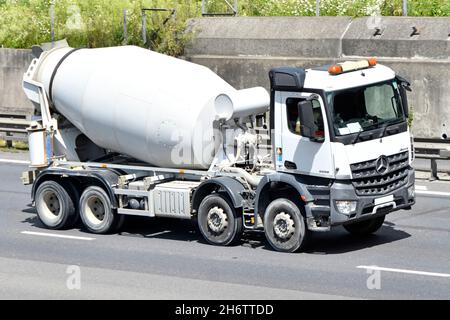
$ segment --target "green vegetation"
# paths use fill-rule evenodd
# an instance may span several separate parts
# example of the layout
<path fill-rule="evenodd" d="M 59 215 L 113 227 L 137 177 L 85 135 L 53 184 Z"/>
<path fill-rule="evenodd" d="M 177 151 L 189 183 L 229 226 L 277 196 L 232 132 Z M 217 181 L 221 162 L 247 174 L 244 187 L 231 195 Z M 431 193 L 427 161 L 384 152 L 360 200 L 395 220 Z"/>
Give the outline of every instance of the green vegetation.
<path fill-rule="evenodd" d="M 72 47 L 99 47 L 120 45 L 125 43 L 149 47 L 157 51 L 176 56 L 182 54 L 184 45 L 191 36 L 184 31 L 187 19 L 201 15 L 201 0 L 0 0 L 0 46 L 16 48 L 28 48 L 35 44 L 51 41 L 50 24 L 50 6 L 54 2 L 55 26 L 55 39 L 66 38 Z M 402 0 L 321 0 L 321 15 L 344 15 L 351 16 L 382 15 L 402 15 Z M 239 15 L 248 16 L 310 16 L 315 14 L 315 0 L 239 0 Z M 450 0 L 409 0 L 408 14 L 412 16 L 450 16 Z M 151 7 L 176 8 L 176 17 L 170 19 L 163 25 L 170 14 L 163 12 L 156 13 L 147 12 L 148 43 L 144 44 L 142 38 L 142 20 L 141 9 Z M 224 0 L 209 0 L 209 11 L 229 12 Z M 123 10 L 128 9 L 127 20 L 127 42 L 124 38 Z"/>
<path fill-rule="evenodd" d="M 27 151 L 28 149 L 28 144 L 25 142 L 19 141 L 15 141 L 13 142 L 11 147 L 8 146 L 5 140 L 1 140 L 0 138 L 0 151 L 18 153 L 16 152 Z"/>
<path fill-rule="evenodd" d="M 321 0 L 320 5 L 320 14 L 326 16 L 350 16 L 354 17 L 375 15 L 394 16 L 402 15 L 402 0 Z M 311 16 L 315 15 L 316 9 L 316 0 L 248 0 L 246 1 L 241 1 L 240 11 L 242 15 L 273 16 L 285 15 L 294 16 Z M 450 16 L 450 0 L 408 0 L 408 15 L 413 16 Z M 222 1 L 214 0 L 218 3 Z"/>
<path fill-rule="evenodd" d="M 54 3 L 55 29 L 55 39 L 61 39 L 66 38 L 72 47 L 101 47 L 130 44 L 150 47 L 155 50 L 176 56 L 182 54 L 183 47 L 190 35 L 184 32 L 186 20 L 200 15 L 200 1 L 169 0 L 31 0 L 0 0 L 0 46 L 14 48 L 28 48 L 32 45 L 51 41 L 50 10 L 52 1 Z M 142 41 L 142 18 L 141 9 L 150 7 L 171 8 L 176 8 L 176 18 L 171 18 L 163 25 L 164 21 L 171 15 L 166 12 L 147 12 L 147 45 Z M 124 35 L 124 9 L 127 9 L 127 37 L 126 42 Z"/>

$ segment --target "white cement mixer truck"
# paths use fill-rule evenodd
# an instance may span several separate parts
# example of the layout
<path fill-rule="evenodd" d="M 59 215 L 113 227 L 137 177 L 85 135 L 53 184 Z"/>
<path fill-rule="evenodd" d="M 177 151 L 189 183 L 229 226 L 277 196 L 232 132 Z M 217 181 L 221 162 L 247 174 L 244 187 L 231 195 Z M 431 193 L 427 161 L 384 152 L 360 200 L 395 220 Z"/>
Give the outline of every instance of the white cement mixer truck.
<path fill-rule="evenodd" d="M 408 114 L 406 94 L 410 84 L 391 70 L 370 59 L 308 69 L 284 67 L 269 71 L 270 95 L 262 86 L 238 91 L 206 67 L 132 46 L 90 49 L 55 48 L 47 51 L 35 50 L 36 55 L 23 79 L 23 90 L 35 106 L 34 120 L 28 129 L 31 165 L 22 177 L 24 184 L 32 184 L 32 198 L 39 220 L 49 229 L 68 229 L 80 219 L 87 231 L 100 234 L 117 231 L 126 215 L 195 219 L 204 240 L 215 245 L 229 245 L 238 241 L 246 230 L 264 232 L 269 243 L 276 251 L 293 252 L 304 248 L 311 232 L 325 232 L 340 224 L 352 234 L 362 235 L 376 232 L 382 225 L 386 214 L 399 209 L 410 209 L 415 202 L 414 190 L 413 151 L 407 122 Z"/>

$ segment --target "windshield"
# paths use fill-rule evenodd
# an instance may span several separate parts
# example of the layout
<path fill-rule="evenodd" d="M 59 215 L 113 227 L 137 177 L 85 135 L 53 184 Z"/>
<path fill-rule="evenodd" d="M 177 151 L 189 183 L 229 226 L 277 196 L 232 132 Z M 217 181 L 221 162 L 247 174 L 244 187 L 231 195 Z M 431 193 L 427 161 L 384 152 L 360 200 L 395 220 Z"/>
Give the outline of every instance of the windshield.
<path fill-rule="evenodd" d="M 386 82 L 363 87 L 353 88 L 328 93 L 327 98 L 333 117 L 333 123 L 334 131 L 337 136 L 347 135 L 381 127 L 385 124 L 395 123 L 404 119 L 403 109 L 397 82 L 393 80 Z"/>

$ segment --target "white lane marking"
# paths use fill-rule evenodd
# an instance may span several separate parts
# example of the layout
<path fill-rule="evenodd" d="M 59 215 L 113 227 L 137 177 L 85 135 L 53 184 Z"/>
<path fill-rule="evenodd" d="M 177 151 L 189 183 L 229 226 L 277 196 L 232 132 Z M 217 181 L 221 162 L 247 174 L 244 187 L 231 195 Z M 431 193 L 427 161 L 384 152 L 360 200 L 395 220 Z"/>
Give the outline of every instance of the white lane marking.
<path fill-rule="evenodd" d="M 165 231 L 163 231 L 150 234 L 146 235 L 146 237 L 154 237 L 165 234 L 170 233 L 173 231 L 167 230 Z"/>
<path fill-rule="evenodd" d="M 40 236 L 52 237 L 59 238 L 71 239 L 75 240 L 79 240 L 90 241 L 95 240 L 95 238 L 85 237 L 72 236 L 68 235 L 64 235 L 48 233 L 37 232 L 27 231 L 22 231 L 21 234 L 31 235 Z"/>
<path fill-rule="evenodd" d="M 424 191 L 428 189 L 427 186 L 416 185 L 415 188 L 416 190 L 420 190 Z"/>
<path fill-rule="evenodd" d="M 450 274 L 444 273 L 439 273 L 420 271 L 401 269 L 389 268 L 374 266 L 357 266 L 356 268 L 372 270 L 376 270 L 383 271 L 400 273 L 411 274 L 421 275 L 425 276 L 442 277 L 449 278 Z"/>
<path fill-rule="evenodd" d="M 427 191 L 415 190 L 416 194 L 420 194 L 431 195 L 443 196 L 450 197 L 450 193 L 446 192 L 429 191 Z"/>
<path fill-rule="evenodd" d="M 4 163 L 21 164 L 25 164 L 29 165 L 30 163 L 29 161 L 21 160 L 5 159 L 0 159 L 0 163 Z"/>

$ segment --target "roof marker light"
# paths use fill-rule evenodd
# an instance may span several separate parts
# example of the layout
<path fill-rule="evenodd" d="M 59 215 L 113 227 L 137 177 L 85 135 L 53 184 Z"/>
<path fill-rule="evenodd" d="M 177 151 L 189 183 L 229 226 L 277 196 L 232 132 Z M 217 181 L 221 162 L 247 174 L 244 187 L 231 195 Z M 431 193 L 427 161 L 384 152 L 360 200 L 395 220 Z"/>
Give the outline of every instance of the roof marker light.
<path fill-rule="evenodd" d="M 354 71 L 364 69 L 375 66 L 377 65 L 377 61 L 376 58 L 370 58 L 366 59 L 357 61 L 347 61 L 333 65 L 329 67 L 328 72 L 332 75 L 336 75 L 351 71 Z"/>
<path fill-rule="evenodd" d="M 377 59 L 372 57 L 373 58 L 370 58 L 367 60 L 369 64 L 369 66 L 373 66 L 377 65 Z"/>
<path fill-rule="evenodd" d="M 343 72 L 342 66 L 338 65 L 333 65 L 329 67 L 328 71 L 330 74 L 334 74 L 335 75 L 339 74 Z"/>

